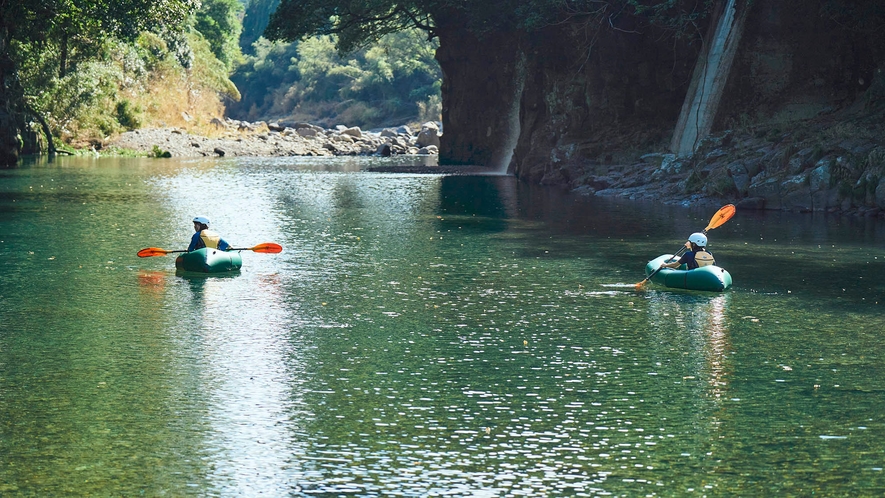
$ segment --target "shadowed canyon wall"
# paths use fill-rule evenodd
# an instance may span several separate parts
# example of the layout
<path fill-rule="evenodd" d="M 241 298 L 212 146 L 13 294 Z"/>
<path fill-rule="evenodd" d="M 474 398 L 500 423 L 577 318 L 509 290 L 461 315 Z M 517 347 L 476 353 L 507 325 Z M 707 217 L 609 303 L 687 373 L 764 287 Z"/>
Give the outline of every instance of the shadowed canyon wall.
<path fill-rule="evenodd" d="M 517 136 L 508 169 L 526 181 L 575 187 L 589 182 L 610 164 L 638 164 L 640 156 L 651 152 L 668 153 L 698 58 L 704 53 L 718 16 L 706 19 L 694 38 L 676 38 L 659 29 L 631 24 L 629 18 L 612 25 L 562 23 L 531 34 L 507 34 L 479 40 L 451 27 L 442 39 L 438 59 L 443 70 L 444 132 L 440 156 L 443 163 L 488 165 L 492 156 L 506 157 L 515 132 Z M 824 11 L 822 2 L 785 1 L 765 2 L 736 1 L 736 8 L 745 21 L 721 99 L 714 110 L 713 135 L 726 129 L 810 120 L 851 105 L 868 93 L 885 67 L 885 29 L 868 31 L 849 25 Z M 518 109 L 518 127 L 507 123 Z M 726 2 L 720 2 L 717 11 L 721 12 Z"/>

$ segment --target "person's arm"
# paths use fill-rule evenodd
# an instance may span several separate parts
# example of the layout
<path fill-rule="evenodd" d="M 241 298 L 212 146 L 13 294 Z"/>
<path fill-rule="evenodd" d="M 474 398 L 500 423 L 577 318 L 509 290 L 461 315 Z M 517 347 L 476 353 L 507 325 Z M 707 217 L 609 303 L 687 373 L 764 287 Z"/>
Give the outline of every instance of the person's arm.
<path fill-rule="evenodd" d="M 199 232 L 195 232 L 188 247 L 187 251 L 190 252 L 195 250 L 198 242 L 200 239 L 200 234 Z"/>
<path fill-rule="evenodd" d="M 680 260 L 667 263 L 663 263 L 660 268 L 677 268 L 683 264 L 682 259 L 681 257 Z"/>
<path fill-rule="evenodd" d="M 228 251 L 231 247 L 229 243 L 228 243 L 223 239 L 219 239 L 218 248 L 219 249 L 223 251 Z"/>
<path fill-rule="evenodd" d="M 686 262 L 687 257 L 689 252 L 687 252 L 677 261 L 673 261 L 666 263 L 661 264 L 661 268 L 677 268 Z M 691 247 L 690 242 L 686 242 L 685 247 L 690 251 Z"/>

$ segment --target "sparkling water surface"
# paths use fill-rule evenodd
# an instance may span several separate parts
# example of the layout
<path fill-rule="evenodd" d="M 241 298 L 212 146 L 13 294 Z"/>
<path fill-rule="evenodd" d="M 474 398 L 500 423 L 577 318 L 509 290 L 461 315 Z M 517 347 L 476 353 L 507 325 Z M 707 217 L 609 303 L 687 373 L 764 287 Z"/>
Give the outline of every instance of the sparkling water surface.
<path fill-rule="evenodd" d="M 885 493 L 885 311 L 885 223 L 826 215 L 743 212 L 709 234 L 711 251 L 734 278 L 734 287 L 722 294 L 671 290 L 652 284 L 636 292 L 646 261 L 678 249 L 689 233 L 703 229 L 718 207 L 681 207 L 584 197 L 520 183 L 511 177 L 392 174 L 365 171 L 379 159 L 277 159 L 168 160 L 63 158 L 0 171 L 0 496 L 876 496 Z M 198 213 L 237 248 L 270 241 L 284 245 L 280 255 L 243 252 L 243 270 L 226 276 L 175 275 L 173 256 L 137 259 L 140 248 L 185 249 Z"/>

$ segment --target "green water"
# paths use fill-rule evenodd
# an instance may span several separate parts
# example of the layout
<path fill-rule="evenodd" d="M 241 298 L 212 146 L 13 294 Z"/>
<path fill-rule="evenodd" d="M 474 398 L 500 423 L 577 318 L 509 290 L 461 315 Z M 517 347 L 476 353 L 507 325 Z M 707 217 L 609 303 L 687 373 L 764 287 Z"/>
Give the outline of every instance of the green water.
<path fill-rule="evenodd" d="M 381 174 L 362 171 L 368 161 L 253 159 L 198 161 L 75 158 L 0 170 L 0 496 L 750 496 L 879 496 L 885 491 L 885 223 L 817 215 L 742 212 L 709 235 L 717 262 L 731 272 L 736 285 L 724 294 L 671 291 L 652 284 L 643 292 L 633 291 L 647 260 L 677 249 L 689 233 L 702 229 L 719 206 L 684 208 L 587 198 L 520 184 L 511 178 Z M 244 268 L 235 275 L 205 278 L 176 275 L 172 257 L 136 258 L 144 246 L 185 249 L 196 214 L 207 215 L 226 240 L 241 248 L 272 240 L 285 246 L 280 255 L 243 252 Z"/>

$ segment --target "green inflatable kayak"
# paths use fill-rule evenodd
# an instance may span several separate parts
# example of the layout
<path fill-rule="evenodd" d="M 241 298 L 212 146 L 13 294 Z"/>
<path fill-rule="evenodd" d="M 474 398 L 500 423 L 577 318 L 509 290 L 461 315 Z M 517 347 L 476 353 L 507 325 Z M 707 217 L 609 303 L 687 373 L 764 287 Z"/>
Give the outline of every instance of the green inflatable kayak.
<path fill-rule="evenodd" d="M 242 259 L 239 251 L 221 251 L 217 249 L 204 248 L 184 253 L 178 256 L 175 261 L 176 269 L 180 271 L 208 273 L 214 273 L 229 272 L 239 270 L 242 265 Z"/>
<path fill-rule="evenodd" d="M 707 291 L 724 291 L 732 285 L 732 279 L 729 273 L 724 269 L 715 265 L 711 265 L 691 270 L 663 268 L 651 277 L 651 281 L 672 288 Z M 647 277 L 664 263 L 674 256 L 665 254 L 647 263 L 645 271 Z"/>

